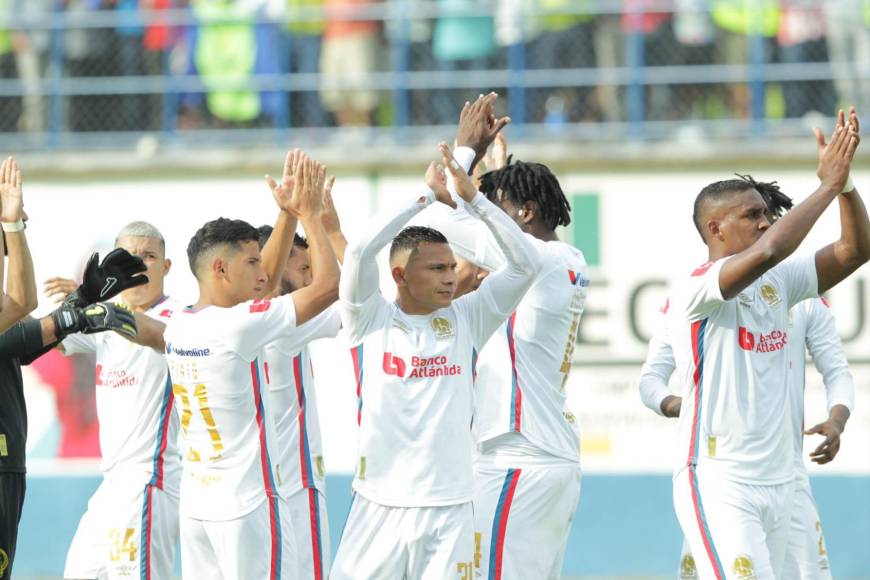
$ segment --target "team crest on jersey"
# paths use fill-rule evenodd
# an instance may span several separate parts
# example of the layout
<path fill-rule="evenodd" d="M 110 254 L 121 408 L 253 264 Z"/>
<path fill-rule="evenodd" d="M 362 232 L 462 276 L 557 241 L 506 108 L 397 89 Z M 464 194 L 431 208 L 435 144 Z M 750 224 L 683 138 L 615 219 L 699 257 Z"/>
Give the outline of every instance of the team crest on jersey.
<path fill-rule="evenodd" d="M 449 319 L 442 317 L 436 317 L 431 320 L 431 325 L 435 333 L 437 339 L 444 339 L 454 336 L 454 331 L 452 325 Z"/>
<path fill-rule="evenodd" d="M 757 578 L 754 572 L 752 561 L 748 555 L 738 555 L 733 562 L 732 569 L 737 578 L 744 580 L 754 580 Z"/>
<path fill-rule="evenodd" d="M 9 558 L 6 552 L 0 547 L 0 578 L 4 575 L 9 565 Z"/>
<path fill-rule="evenodd" d="M 679 576 L 680 580 L 697 580 L 697 570 L 694 558 L 691 554 L 686 554 L 682 559 L 680 565 L 680 572 Z"/>
<path fill-rule="evenodd" d="M 761 285 L 759 291 L 762 298 L 772 307 L 777 305 L 781 303 L 781 299 L 778 293 L 773 285 L 769 283 L 765 283 Z"/>

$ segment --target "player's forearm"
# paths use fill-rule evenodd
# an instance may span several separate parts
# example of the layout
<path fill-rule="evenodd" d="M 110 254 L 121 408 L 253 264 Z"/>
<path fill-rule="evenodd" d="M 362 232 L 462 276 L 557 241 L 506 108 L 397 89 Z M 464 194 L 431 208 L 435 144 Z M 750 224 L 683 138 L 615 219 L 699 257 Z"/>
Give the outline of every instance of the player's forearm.
<path fill-rule="evenodd" d="M 290 253 L 297 224 L 297 218 L 288 212 L 281 210 L 272 232 L 261 253 L 263 265 L 267 273 L 269 292 L 274 291 L 280 283 L 283 270 L 286 264 L 287 257 Z"/>
<path fill-rule="evenodd" d="M 434 194 L 427 188 L 424 192 L 417 194 L 414 198 L 393 211 L 376 216 L 364 234 L 347 246 L 339 290 L 339 296 L 344 301 L 359 304 L 379 290 L 379 278 L 376 257 L 379 251 L 389 243 L 413 217 L 434 201 Z"/>
<path fill-rule="evenodd" d="M 18 312 L 22 317 L 36 309 L 38 302 L 37 291 L 32 259 L 24 231 L 16 232 L 5 232 L 8 254 L 8 265 L 6 287 L 6 294 L 11 301 L 15 303 Z"/>
<path fill-rule="evenodd" d="M 660 376 L 645 366 L 641 375 L 639 385 L 640 397 L 645 406 L 654 412 L 660 415 L 665 416 L 662 406 L 662 402 L 668 397 L 672 395 L 666 381 Z"/>
<path fill-rule="evenodd" d="M 25 363 L 22 359 L 22 365 L 36 358 L 33 354 L 48 350 L 47 346 L 52 345 L 55 340 L 53 332 L 53 324 L 48 316 L 49 333 L 45 331 L 45 319 L 39 320 L 31 318 L 18 322 L 0 335 L 0 358 L 6 359 L 11 358 L 28 359 Z"/>
<path fill-rule="evenodd" d="M 340 276 L 341 274 L 334 251 L 318 217 L 303 219 L 302 224 L 307 236 L 312 273 L 312 282 L 310 286 L 312 293 L 316 293 L 312 300 L 312 311 L 306 316 L 301 316 L 297 303 L 297 325 L 302 324 L 320 313 L 337 299 Z"/>
<path fill-rule="evenodd" d="M 845 266 L 851 273 L 870 259 L 870 219 L 865 205 L 860 195 L 856 189 L 852 189 L 850 192 L 842 194 L 838 197 L 841 222 L 841 238 L 837 244 L 840 248 L 839 256 L 841 255 Z"/>
<path fill-rule="evenodd" d="M 120 335 L 141 346 L 149 347 L 161 353 L 165 351 L 164 333 L 166 325 L 140 312 L 133 312 L 136 324 L 136 336 L 132 338 L 123 334 Z"/>
<path fill-rule="evenodd" d="M 327 232 L 327 236 L 336 258 L 340 264 L 344 264 L 344 258 L 347 247 L 347 241 L 342 232 L 338 230 L 339 231 Z"/>

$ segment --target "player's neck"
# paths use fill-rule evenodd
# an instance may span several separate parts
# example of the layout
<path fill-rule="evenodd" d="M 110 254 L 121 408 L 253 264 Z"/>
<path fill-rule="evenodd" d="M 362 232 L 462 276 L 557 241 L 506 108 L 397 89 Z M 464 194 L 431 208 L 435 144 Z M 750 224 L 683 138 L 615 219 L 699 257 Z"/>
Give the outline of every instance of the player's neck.
<path fill-rule="evenodd" d="M 425 316 L 430 314 L 436 310 L 420 304 L 415 301 L 401 295 L 401 293 L 396 297 L 396 302 L 402 312 L 409 315 Z"/>
<path fill-rule="evenodd" d="M 558 241 L 558 237 L 554 230 L 549 230 L 543 227 L 538 227 L 529 232 L 534 237 L 545 242 Z"/>
<path fill-rule="evenodd" d="M 227 293 L 215 290 L 206 286 L 200 286 L 200 291 L 199 298 L 193 306 L 195 310 L 207 306 L 216 306 L 225 308 L 229 308 L 237 305 L 240 302 Z"/>

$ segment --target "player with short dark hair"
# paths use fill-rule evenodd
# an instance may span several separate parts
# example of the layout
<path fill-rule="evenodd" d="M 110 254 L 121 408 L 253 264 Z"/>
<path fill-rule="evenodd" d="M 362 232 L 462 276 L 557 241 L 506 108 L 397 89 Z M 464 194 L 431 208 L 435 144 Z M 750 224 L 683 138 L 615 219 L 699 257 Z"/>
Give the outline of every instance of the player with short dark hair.
<path fill-rule="evenodd" d="M 429 227 L 404 227 L 409 220 L 436 201 L 456 207 L 446 187 L 446 177 L 433 162 L 426 173 L 427 192 L 415 194 L 402 208 L 376 218 L 363 236 L 347 248 L 340 288 L 341 317 L 351 345 L 358 392 L 359 453 L 353 486 L 355 495 L 330 577 L 334 580 L 365 578 L 471 578 L 474 573 L 474 548 L 472 442 L 470 430 L 473 404 L 472 392 L 477 352 L 517 305 L 537 270 L 527 241 L 515 224 L 478 192 L 442 143 L 442 162 L 448 166 L 464 202 L 491 230 L 506 257 L 506 267 L 486 280 L 478 291 L 453 300 L 456 287 L 455 260 L 445 237 Z M 380 293 L 376 254 L 390 243 L 390 268 L 398 293 L 395 303 L 388 303 Z"/>
<path fill-rule="evenodd" d="M 680 524 L 692 551 L 700 578 L 725 578 L 729 569 L 763 578 L 780 577 L 786 550 L 795 476 L 788 398 L 788 312 L 793 306 L 830 289 L 870 259 L 870 223 L 865 206 L 849 179 L 849 169 L 859 141 L 857 115 L 851 110 L 848 125 L 841 111 L 830 144 L 817 133 L 820 156 L 818 174 L 822 183 L 816 191 L 771 226 L 764 197 L 748 180 L 727 180 L 706 186 L 695 201 L 693 219 L 708 249 L 709 261 L 695 270 L 683 286 L 671 294 L 666 322 L 684 394 L 679 415 L 679 458 L 674 477 L 674 504 Z M 786 261 L 833 199 L 840 200 L 841 239 L 809 256 Z M 845 420 L 843 405 L 835 405 L 829 422 L 820 431 L 827 435 Z"/>

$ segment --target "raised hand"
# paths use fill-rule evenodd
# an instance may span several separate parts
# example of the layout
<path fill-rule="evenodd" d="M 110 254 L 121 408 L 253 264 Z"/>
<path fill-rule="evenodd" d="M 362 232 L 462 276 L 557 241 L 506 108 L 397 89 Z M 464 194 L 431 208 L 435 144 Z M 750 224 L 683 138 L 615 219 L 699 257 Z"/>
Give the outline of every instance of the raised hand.
<path fill-rule="evenodd" d="M 831 184 L 835 188 L 841 189 L 848 180 L 851 163 L 860 140 L 852 125 L 846 126 L 844 114 L 840 111 L 836 127 L 829 143 L 826 144 L 823 137 L 817 128 L 815 131 L 820 160 L 817 173 L 822 182 Z M 857 125 L 857 115 L 854 121 Z"/>
<path fill-rule="evenodd" d="M 293 195 L 291 202 L 292 211 L 302 218 L 320 218 L 322 207 L 322 195 L 325 178 L 325 168 L 309 157 L 305 156 L 297 166 L 296 184 L 294 184 Z"/>
<path fill-rule="evenodd" d="M 332 189 L 336 178 L 332 175 L 325 183 L 322 194 L 322 213 L 321 218 L 323 227 L 327 234 L 337 233 L 341 231 L 340 221 L 332 196 Z"/>
<path fill-rule="evenodd" d="M 442 162 L 452 176 L 459 196 L 465 201 L 469 203 L 473 200 L 477 192 L 470 178 L 452 155 L 446 143 L 443 142 L 439 144 L 439 148 L 442 158 Z"/>
<path fill-rule="evenodd" d="M 492 148 L 492 167 L 487 164 L 487 170 L 490 171 L 500 169 L 508 165 L 508 159 L 507 144 L 504 132 L 500 131 L 496 136 Z"/>
<path fill-rule="evenodd" d="M 78 283 L 73 280 L 60 277 L 54 277 L 47 279 L 44 283 L 44 294 L 51 299 L 55 303 L 59 303 L 78 288 Z"/>
<path fill-rule="evenodd" d="M 0 221 L 7 223 L 13 223 L 23 219 L 23 204 L 21 172 L 18 168 L 16 161 L 13 157 L 8 157 L 0 166 Z"/>
<path fill-rule="evenodd" d="M 475 164 L 480 161 L 498 134 L 510 121 L 509 117 L 495 118 L 493 111 L 493 105 L 499 95 L 493 92 L 487 95 L 479 97 L 474 103 L 466 103 L 460 114 L 460 119 L 455 138 L 455 146 L 466 146 L 471 148 L 476 152 Z"/>
<path fill-rule="evenodd" d="M 106 255 L 104 259 L 98 264 L 99 254 L 94 252 L 86 264 L 82 284 L 64 299 L 64 304 L 69 304 L 80 307 L 100 301 L 108 300 L 127 289 L 148 283 L 148 278 L 143 274 L 147 269 L 142 259 L 121 248 L 116 248 Z"/>
<path fill-rule="evenodd" d="M 424 179 L 425 183 L 435 195 L 436 200 L 449 206 L 455 209 L 457 205 L 452 198 L 447 188 L 446 176 L 442 165 L 433 161 L 429 165 L 425 174 Z"/>
<path fill-rule="evenodd" d="M 300 149 L 296 148 L 286 153 L 281 182 L 279 184 L 270 174 L 265 176 L 266 181 L 269 186 L 277 205 L 283 210 L 288 211 L 286 207 L 290 202 L 294 186 L 298 162 L 305 155 Z"/>

